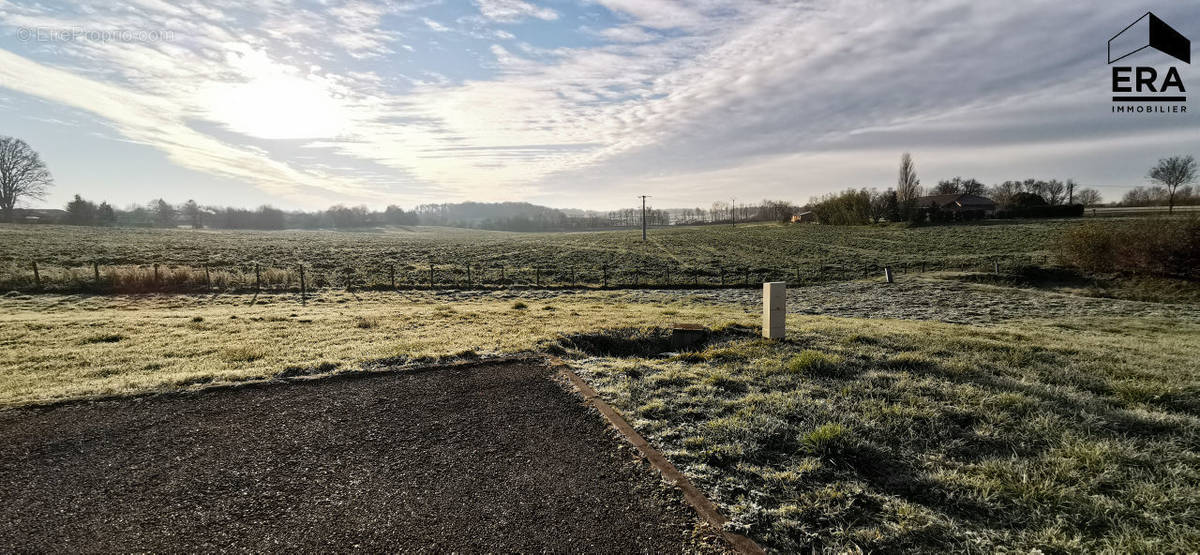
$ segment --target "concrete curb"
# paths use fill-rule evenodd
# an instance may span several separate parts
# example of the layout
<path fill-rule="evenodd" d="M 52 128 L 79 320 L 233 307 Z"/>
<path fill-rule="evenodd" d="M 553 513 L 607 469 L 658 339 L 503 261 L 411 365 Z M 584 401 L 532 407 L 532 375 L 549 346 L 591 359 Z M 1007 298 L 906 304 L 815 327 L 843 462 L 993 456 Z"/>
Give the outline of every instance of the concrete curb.
<path fill-rule="evenodd" d="M 555 369 L 575 387 L 586 402 L 598 410 L 612 426 L 640 451 L 653 467 L 659 471 L 666 480 L 680 489 L 687 501 L 702 519 L 719 531 L 724 538 L 735 551 L 742 554 L 764 554 L 765 550 L 750 538 L 724 529 L 728 519 L 720 513 L 718 507 L 693 485 L 669 460 L 653 447 L 614 409 L 600 398 L 594 389 L 575 373 L 559 357 L 549 356 L 547 360 L 550 366 Z"/>

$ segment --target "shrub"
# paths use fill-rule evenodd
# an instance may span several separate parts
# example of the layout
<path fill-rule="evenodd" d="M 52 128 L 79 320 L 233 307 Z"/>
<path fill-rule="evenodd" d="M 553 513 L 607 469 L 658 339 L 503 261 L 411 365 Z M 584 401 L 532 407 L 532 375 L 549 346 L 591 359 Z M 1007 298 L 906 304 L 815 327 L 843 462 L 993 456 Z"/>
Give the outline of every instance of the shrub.
<path fill-rule="evenodd" d="M 1081 217 L 1084 213 L 1084 204 L 1070 204 L 1068 205 L 1057 205 L 1007 206 L 995 212 L 994 217 L 998 219 L 1025 218 Z"/>
<path fill-rule="evenodd" d="M 1134 223 L 1095 222 L 1067 230 L 1058 241 L 1056 248 L 1060 261 L 1088 272 L 1107 273 L 1113 272 L 1152 276 L 1179 277 L 1187 279 L 1200 279 L 1200 218 L 1191 217 L 1187 219 L 1165 218 L 1140 220 Z"/>

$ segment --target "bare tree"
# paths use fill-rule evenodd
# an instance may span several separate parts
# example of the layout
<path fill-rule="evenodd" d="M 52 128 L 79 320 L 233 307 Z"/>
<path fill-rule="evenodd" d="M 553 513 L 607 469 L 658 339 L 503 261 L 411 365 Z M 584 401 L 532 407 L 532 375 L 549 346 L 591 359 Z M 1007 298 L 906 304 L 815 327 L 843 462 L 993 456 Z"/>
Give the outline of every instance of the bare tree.
<path fill-rule="evenodd" d="M 1085 206 L 1094 206 L 1103 202 L 1101 194 L 1096 189 L 1088 188 L 1080 188 L 1075 194 L 1077 201 Z"/>
<path fill-rule="evenodd" d="M 932 193 L 936 195 L 951 194 L 958 194 L 962 192 L 961 187 L 961 178 L 956 177 L 956 178 L 949 180 L 940 180 L 933 190 Z"/>
<path fill-rule="evenodd" d="M 1066 185 L 1057 179 L 1053 179 L 1044 183 L 1044 197 L 1049 205 L 1059 205 L 1063 203 L 1066 198 Z"/>
<path fill-rule="evenodd" d="M 1195 182 L 1197 178 L 1197 165 L 1193 156 L 1187 155 L 1160 159 L 1155 167 L 1150 170 L 1148 177 L 1152 180 L 1162 185 L 1168 192 L 1168 199 L 1169 213 L 1173 212 L 1176 192 L 1178 188 Z"/>
<path fill-rule="evenodd" d="M 1021 192 L 1022 184 L 1016 181 L 1006 181 L 1002 183 L 994 186 L 988 191 L 991 197 L 998 205 L 1005 206 L 1009 205 L 1017 193 Z"/>
<path fill-rule="evenodd" d="M 193 229 L 199 229 L 203 227 L 203 211 L 194 200 L 188 200 L 181 209 L 181 211 L 191 225 Z"/>
<path fill-rule="evenodd" d="M 0 219 L 11 222 L 13 211 L 17 203 L 27 200 L 44 200 L 47 190 L 53 183 L 53 178 L 37 153 L 28 146 L 23 140 L 11 137 L 0 137 Z"/>
<path fill-rule="evenodd" d="M 934 190 L 934 194 L 965 194 L 979 196 L 984 194 L 986 190 L 986 186 L 977 180 L 972 178 L 964 178 L 957 176 L 951 179 L 939 181 Z"/>
<path fill-rule="evenodd" d="M 175 218 L 178 212 L 171 204 L 160 198 L 152 202 L 152 207 L 155 217 L 155 223 L 161 227 L 175 227 Z"/>
<path fill-rule="evenodd" d="M 915 165 L 909 152 L 902 153 L 897 187 L 896 192 L 900 201 L 905 202 L 913 200 L 921 196 L 920 181 L 916 173 Z"/>
<path fill-rule="evenodd" d="M 872 223 L 878 223 L 887 216 L 889 206 L 888 201 L 890 192 L 880 192 L 877 190 L 873 189 L 867 192 L 869 196 L 869 206 L 868 213 Z"/>

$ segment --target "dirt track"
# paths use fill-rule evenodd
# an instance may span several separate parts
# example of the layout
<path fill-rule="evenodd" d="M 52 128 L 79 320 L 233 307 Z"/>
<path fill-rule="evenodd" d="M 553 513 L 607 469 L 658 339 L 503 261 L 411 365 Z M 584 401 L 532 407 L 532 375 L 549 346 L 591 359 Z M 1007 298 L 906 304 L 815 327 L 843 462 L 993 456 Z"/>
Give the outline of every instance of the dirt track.
<path fill-rule="evenodd" d="M 228 389 L 201 393 L 0 412 L 0 551 L 266 550 L 505 551 L 677 552 L 695 550 L 696 517 L 676 492 L 665 487 L 651 469 L 636 462 L 598 417 L 550 378 L 551 370 L 523 362 Z"/>

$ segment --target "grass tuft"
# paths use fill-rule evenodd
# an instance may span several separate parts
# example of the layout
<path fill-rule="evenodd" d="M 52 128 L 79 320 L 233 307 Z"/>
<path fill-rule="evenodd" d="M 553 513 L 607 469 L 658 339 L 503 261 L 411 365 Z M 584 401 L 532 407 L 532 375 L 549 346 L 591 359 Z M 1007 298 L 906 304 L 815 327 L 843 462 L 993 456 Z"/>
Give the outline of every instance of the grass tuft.
<path fill-rule="evenodd" d="M 821 376 L 836 374 L 844 360 L 840 355 L 829 354 L 814 350 L 804 350 L 789 360 L 786 366 L 786 371 L 795 374 L 807 374 Z"/>

